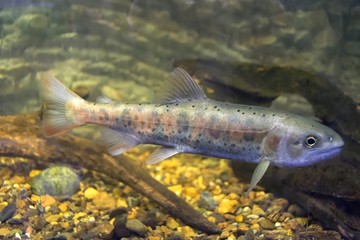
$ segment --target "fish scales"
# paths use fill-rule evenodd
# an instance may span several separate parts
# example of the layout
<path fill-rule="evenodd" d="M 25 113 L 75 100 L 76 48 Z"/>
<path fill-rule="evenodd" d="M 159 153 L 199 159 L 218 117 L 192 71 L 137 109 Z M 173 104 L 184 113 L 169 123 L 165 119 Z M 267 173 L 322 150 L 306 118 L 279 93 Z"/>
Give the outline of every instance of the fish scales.
<path fill-rule="evenodd" d="M 136 137 L 140 142 L 179 148 L 184 152 L 208 155 L 210 151 L 213 156 L 230 159 L 239 159 L 254 162 L 258 162 L 261 155 L 261 145 L 264 138 L 271 129 L 275 128 L 275 124 L 288 115 L 284 113 L 274 114 L 266 108 L 258 107 L 249 107 L 244 105 L 225 103 L 212 100 L 200 100 L 202 101 L 187 102 L 172 104 L 151 104 L 147 103 L 137 104 L 129 104 L 113 106 L 106 104 L 90 104 L 84 105 L 81 102 L 77 107 L 73 109 L 75 114 L 82 113 L 78 116 L 75 116 L 76 121 L 88 124 L 95 124 L 107 126 L 113 129 Z"/>
<path fill-rule="evenodd" d="M 118 155 L 139 144 L 145 144 L 149 143 L 161 146 L 149 156 L 147 163 L 157 163 L 178 153 L 191 153 L 236 160 L 258 163 L 253 174 L 247 194 L 258 183 L 270 164 L 282 167 L 298 167 L 310 165 L 338 155 L 344 143 L 340 136 L 331 129 L 313 120 L 296 115 L 267 108 L 227 103 L 208 99 L 198 84 L 182 68 L 176 68 L 171 72 L 169 80 L 164 85 L 164 90 L 159 93 L 159 100 L 155 103 L 130 103 L 126 104 L 112 103 L 91 103 L 84 100 L 68 89 L 48 72 L 43 75 L 40 86 L 44 107 L 42 129 L 46 136 L 53 136 L 83 125 L 90 124 L 100 125 L 104 141 L 112 155 Z"/>

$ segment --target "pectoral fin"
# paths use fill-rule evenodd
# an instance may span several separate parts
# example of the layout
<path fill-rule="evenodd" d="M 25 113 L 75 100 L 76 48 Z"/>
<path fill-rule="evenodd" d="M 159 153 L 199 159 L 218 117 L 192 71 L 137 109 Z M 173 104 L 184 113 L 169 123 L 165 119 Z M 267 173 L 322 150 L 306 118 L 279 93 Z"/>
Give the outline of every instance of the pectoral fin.
<path fill-rule="evenodd" d="M 262 160 L 257 166 L 254 171 L 249 187 L 249 188 L 246 193 L 246 195 L 248 195 L 261 179 L 265 173 L 270 163 L 270 161 L 268 160 Z"/>
<path fill-rule="evenodd" d="M 146 163 L 149 164 L 154 164 L 159 162 L 176 154 L 180 152 L 175 148 L 159 147 L 158 149 L 153 152 L 147 160 Z"/>
<path fill-rule="evenodd" d="M 119 155 L 133 147 L 139 144 L 138 140 L 131 136 L 124 133 L 119 132 L 109 128 L 104 127 L 100 127 L 102 138 L 107 147 L 110 154 L 114 156 Z"/>

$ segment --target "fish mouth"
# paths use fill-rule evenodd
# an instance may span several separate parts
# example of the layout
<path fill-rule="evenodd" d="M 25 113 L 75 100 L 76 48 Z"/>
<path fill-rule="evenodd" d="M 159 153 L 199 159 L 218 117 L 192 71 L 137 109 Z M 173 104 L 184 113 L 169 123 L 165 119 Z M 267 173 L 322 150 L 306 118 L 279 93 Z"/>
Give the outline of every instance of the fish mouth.
<path fill-rule="evenodd" d="M 340 146 L 325 150 L 317 152 L 316 152 L 311 156 L 306 159 L 305 159 L 303 167 L 304 166 L 314 164 L 321 161 L 327 160 L 340 154 L 342 150 L 343 146 L 344 145 L 340 145 Z"/>

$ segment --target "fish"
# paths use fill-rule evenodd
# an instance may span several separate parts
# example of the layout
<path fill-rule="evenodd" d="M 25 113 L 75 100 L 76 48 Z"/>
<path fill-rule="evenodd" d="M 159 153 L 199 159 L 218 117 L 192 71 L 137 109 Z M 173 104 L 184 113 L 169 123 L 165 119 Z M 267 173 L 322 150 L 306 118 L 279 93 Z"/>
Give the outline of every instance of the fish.
<path fill-rule="evenodd" d="M 165 81 L 153 102 L 129 103 L 119 103 L 105 98 L 96 102 L 89 102 L 83 99 L 69 89 L 49 72 L 43 73 L 40 82 L 40 94 L 43 104 L 43 109 L 41 127 L 43 134 L 47 137 L 55 136 L 66 132 L 74 128 L 89 124 L 94 124 L 99 126 L 104 144 L 106 145 L 110 154 L 115 156 L 123 153 L 139 144 L 154 144 L 159 146 L 147 159 L 146 164 L 154 164 L 180 153 L 190 153 L 225 159 L 250 162 L 257 165 L 253 173 L 246 195 L 256 186 L 270 165 L 281 167 L 300 167 L 312 165 L 338 155 L 345 144 L 340 135 L 330 128 L 314 120 L 294 114 L 264 107 L 238 104 L 218 101 L 208 98 L 200 86 L 184 69 L 177 67 L 169 74 L 169 78 Z"/>

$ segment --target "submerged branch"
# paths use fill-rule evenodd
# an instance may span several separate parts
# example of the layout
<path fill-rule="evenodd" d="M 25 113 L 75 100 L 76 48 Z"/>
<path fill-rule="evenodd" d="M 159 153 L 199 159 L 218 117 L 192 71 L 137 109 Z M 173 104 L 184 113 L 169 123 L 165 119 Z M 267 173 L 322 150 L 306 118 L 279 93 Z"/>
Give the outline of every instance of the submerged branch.
<path fill-rule="evenodd" d="M 218 227 L 209 221 L 199 212 L 195 210 L 187 203 L 172 192 L 159 182 L 150 176 L 147 170 L 126 157 L 122 156 L 115 158 L 108 154 L 104 148 L 88 140 L 69 135 L 64 135 L 52 138 L 45 138 L 41 135 L 39 127 L 39 119 L 38 114 L 32 114 L 13 116 L 4 116 L 0 117 L 0 155 L 9 161 L 13 158 L 18 158 L 27 159 L 29 163 L 35 166 L 45 166 L 51 164 L 66 164 L 80 167 L 95 171 L 100 172 L 129 186 L 158 204 L 171 214 L 193 228 L 209 233 L 217 233 L 220 231 Z M 2 165 L 9 165 L 9 163 L 1 162 Z"/>

